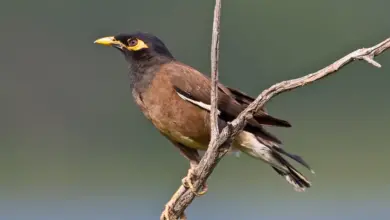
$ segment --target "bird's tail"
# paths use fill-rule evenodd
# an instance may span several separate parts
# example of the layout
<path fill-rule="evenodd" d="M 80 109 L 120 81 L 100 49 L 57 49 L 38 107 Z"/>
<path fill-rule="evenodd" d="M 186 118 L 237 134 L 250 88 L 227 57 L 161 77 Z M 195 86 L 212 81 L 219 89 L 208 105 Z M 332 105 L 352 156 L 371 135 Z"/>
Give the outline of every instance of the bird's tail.
<path fill-rule="evenodd" d="M 279 169 L 278 167 L 274 166 L 271 165 L 274 170 L 279 174 L 285 178 L 290 184 L 292 184 L 295 190 L 300 192 L 305 191 L 306 188 L 310 188 L 311 186 L 311 182 L 301 173 L 295 168 L 286 160 L 280 155 L 277 153 L 272 152 L 273 155 L 276 160 L 281 164 L 283 164 L 284 168 L 288 168 L 287 169 Z"/>
<path fill-rule="evenodd" d="M 278 174 L 282 176 L 286 179 L 288 183 L 292 184 L 295 190 L 299 192 L 305 191 L 305 189 L 311 187 L 311 182 L 300 172 L 290 163 L 285 159 L 282 155 L 286 156 L 296 161 L 309 169 L 313 174 L 314 172 L 302 158 L 296 155 L 290 154 L 274 144 L 266 141 L 263 141 L 251 133 L 244 131 L 237 136 L 235 141 L 234 146 L 239 149 L 243 152 L 257 159 L 260 159 L 269 164 Z"/>

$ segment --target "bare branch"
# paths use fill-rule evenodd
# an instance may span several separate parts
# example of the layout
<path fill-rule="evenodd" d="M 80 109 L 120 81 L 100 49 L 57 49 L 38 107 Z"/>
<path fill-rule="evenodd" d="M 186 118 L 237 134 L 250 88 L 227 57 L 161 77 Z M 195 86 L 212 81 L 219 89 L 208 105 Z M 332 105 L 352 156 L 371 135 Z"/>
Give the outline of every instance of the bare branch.
<path fill-rule="evenodd" d="M 221 158 L 226 154 L 227 150 L 230 146 L 233 139 L 243 129 L 247 122 L 253 115 L 256 112 L 272 98 L 280 94 L 308 84 L 323 78 L 331 74 L 336 72 L 346 65 L 355 60 L 364 60 L 377 67 L 381 67 L 381 65 L 372 59 L 390 48 L 390 38 L 389 38 L 372 47 L 359 49 L 345 56 L 326 67 L 318 71 L 299 78 L 280 82 L 263 91 L 241 114 L 226 127 L 222 131 L 214 142 L 210 142 L 209 147 L 198 166 L 195 170 L 196 178 L 193 183 L 194 187 L 197 189 L 204 184 Z M 172 198 L 169 203 L 172 209 L 172 215 L 169 219 L 177 219 L 183 214 L 185 209 L 189 206 L 195 197 L 194 193 L 183 186 L 181 186 Z M 213 70 L 218 70 L 218 67 L 214 67 Z M 215 47 L 218 51 L 218 46 Z"/>
<path fill-rule="evenodd" d="M 210 116 L 211 134 L 211 138 L 210 143 L 215 142 L 217 137 L 219 133 L 218 124 L 218 112 L 217 108 L 218 98 L 217 94 L 218 89 L 217 84 L 218 86 L 218 72 L 219 50 L 220 24 L 221 4 L 221 0 L 216 0 L 214 11 L 213 26 L 212 34 L 211 53 L 211 88 L 211 107 Z"/>

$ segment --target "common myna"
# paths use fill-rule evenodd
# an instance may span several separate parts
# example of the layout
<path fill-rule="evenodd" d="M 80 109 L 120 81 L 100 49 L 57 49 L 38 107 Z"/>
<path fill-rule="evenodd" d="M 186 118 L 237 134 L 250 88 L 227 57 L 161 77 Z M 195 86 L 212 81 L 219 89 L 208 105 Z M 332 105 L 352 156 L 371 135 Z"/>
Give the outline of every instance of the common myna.
<path fill-rule="evenodd" d="M 198 150 L 206 150 L 210 139 L 210 123 L 209 119 L 211 82 L 209 78 L 193 68 L 175 59 L 166 46 L 159 38 L 151 34 L 138 32 L 133 34 L 122 34 L 97 39 L 95 43 L 113 47 L 122 52 L 129 65 L 129 74 L 132 93 L 136 103 L 144 114 L 162 134 L 170 140 L 190 162 L 190 172 L 200 161 Z M 291 127 L 289 122 L 271 116 L 263 109 L 255 114 L 241 133 L 237 135 L 233 143 L 233 150 L 243 152 L 254 158 L 263 160 L 271 166 L 275 171 L 286 179 L 298 191 L 303 191 L 312 184 L 282 156 L 286 156 L 296 161 L 311 170 L 309 166 L 301 157 L 287 152 L 280 147 L 281 141 L 276 137 L 264 129 L 262 125 L 269 125 L 281 127 Z M 253 98 L 238 90 L 219 84 L 218 93 L 218 123 L 221 130 L 252 102 Z M 189 186 L 191 181 L 186 180 Z"/>

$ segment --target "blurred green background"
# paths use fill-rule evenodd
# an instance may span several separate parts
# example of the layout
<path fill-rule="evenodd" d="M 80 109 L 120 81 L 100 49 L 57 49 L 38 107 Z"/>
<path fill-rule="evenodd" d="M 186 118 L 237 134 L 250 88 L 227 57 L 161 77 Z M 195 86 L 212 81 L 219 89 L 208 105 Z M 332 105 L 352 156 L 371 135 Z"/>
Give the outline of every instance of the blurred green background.
<path fill-rule="evenodd" d="M 188 163 L 170 143 L 162 137 L 142 115 L 131 99 L 127 74 L 127 63 L 116 50 L 92 44 L 98 37 L 139 30 L 154 33 L 162 39 L 178 59 L 208 74 L 210 69 L 209 52 L 214 1 L 190 1 L 176 0 L 154 1 L 115 0 L 109 1 L 44 0 L 28 1 L 3 1 L 0 11 L 1 38 L 0 65 L 0 220 L 86 220 L 157 219 L 165 203 L 180 184 L 183 176 L 187 173 Z M 270 129 L 285 142 L 286 149 L 302 156 L 313 166 L 317 174 L 308 176 L 313 182 L 313 187 L 304 193 L 297 193 L 269 167 L 244 155 L 238 158 L 230 155 L 221 162 L 209 180 L 209 193 L 195 201 L 187 211 L 190 219 L 387 219 L 390 202 L 389 122 L 390 102 L 388 98 L 390 74 L 390 51 L 375 59 L 384 66 L 380 70 L 364 62 L 355 62 L 334 75 L 319 82 L 275 98 L 267 106 L 272 115 L 290 120 L 293 125 L 291 129 Z M 378 0 L 279 1 L 223 0 L 220 75 L 222 82 L 254 96 L 272 84 L 282 80 L 298 77 L 320 69 L 357 48 L 372 46 L 390 36 L 390 1 Z"/>

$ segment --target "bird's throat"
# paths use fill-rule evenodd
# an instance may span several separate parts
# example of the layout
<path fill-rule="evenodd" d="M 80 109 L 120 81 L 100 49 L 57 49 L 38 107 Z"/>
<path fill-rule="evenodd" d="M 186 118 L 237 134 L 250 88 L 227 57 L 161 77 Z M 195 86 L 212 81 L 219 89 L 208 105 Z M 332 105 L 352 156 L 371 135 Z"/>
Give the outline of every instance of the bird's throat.
<path fill-rule="evenodd" d="M 160 68 L 162 65 L 172 61 L 172 59 L 167 57 L 163 57 L 154 56 L 150 57 L 147 57 L 147 59 L 136 59 L 128 60 L 130 64 L 129 69 L 129 74 L 130 84 L 131 88 L 137 92 L 137 93 L 141 93 L 147 89 L 152 81 L 156 73 Z"/>

